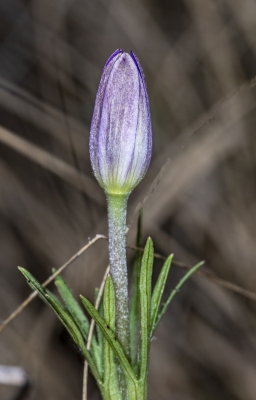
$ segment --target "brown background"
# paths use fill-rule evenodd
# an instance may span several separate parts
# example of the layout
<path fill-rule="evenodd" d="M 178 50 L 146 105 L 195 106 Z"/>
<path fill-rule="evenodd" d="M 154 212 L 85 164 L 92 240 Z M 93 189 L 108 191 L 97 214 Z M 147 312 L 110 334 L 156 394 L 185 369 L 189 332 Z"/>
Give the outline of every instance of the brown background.
<path fill-rule="evenodd" d="M 119 47 L 136 53 L 145 72 L 151 107 L 154 141 L 152 164 L 144 180 L 131 196 L 128 209 L 129 245 L 134 243 L 138 204 L 146 197 L 143 237 L 152 236 L 157 251 L 165 256 L 174 251 L 176 259 L 191 265 L 202 259 L 206 259 L 206 268 L 221 277 L 256 293 L 256 188 L 255 184 L 256 158 L 256 91 L 253 79 L 256 74 L 256 4 L 253 0 L 71 0 L 0 0 L 0 308 L 0 317 L 3 321 L 31 292 L 17 269 L 18 264 L 28 268 L 41 282 L 49 276 L 52 268 L 60 266 L 98 233 L 107 234 L 106 203 L 102 192 L 92 175 L 88 151 L 89 127 L 98 83 L 103 65 L 110 54 Z M 196 276 L 178 294 L 158 330 L 152 346 L 149 386 L 151 400 L 256 400 L 256 327 L 255 302 Z M 79 354 L 52 312 L 37 298 L 0 335 L 0 364 L 22 366 L 30 377 L 31 389 L 22 399 L 59 400 L 81 399 L 83 365 Z M 100 284 L 107 262 L 107 242 L 100 240 L 63 273 L 76 295 L 82 293 L 92 300 L 94 287 Z M 18 400 L 16 388 L 0 385 L 0 400 Z M 173 266 L 167 286 L 169 292 L 184 273 Z M 100 399 L 92 379 L 89 388 L 89 400 Z M 154 280 L 162 263 L 157 261 L 155 265 Z M 135 253 L 128 251 L 130 265 Z"/>

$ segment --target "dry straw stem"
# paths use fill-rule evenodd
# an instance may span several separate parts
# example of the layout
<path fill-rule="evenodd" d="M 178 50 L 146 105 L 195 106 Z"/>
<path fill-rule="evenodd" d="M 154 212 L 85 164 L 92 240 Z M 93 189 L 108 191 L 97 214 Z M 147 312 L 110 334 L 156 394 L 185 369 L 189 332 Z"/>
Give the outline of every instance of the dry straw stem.
<path fill-rule="evenodd" d="M 153 103 L 153 108 L 156 112 L 155 125 L 162 143 L 159 158 L 156 150 L 154 164 L 141 187 L 145 190 L 135 193 L 131 200 L 136 205 L 142 192 L 146 190 L 165 161 L 170 156 L 169 164 L 164 167 L 171 181 L 178 169 L 182 176 L 180 181 L 169 184 L 166 175 L 161 181 L 174 191 L 165 192 L 168 204 L 167 208 L 156 202 L 153 195 L 154 210 L 152 225 L 154 232 L 148 224 L 143 231 L 153 233 L 159 253 L 164 254 L 174 250 L 180 260 L 185 260 L 186 248 L 166 231 L 161 222 L 173 216 L 175 206 L 180 209 L 190 184 L 196 189 L 200 174 L 211 161 L 215 166 L 214 179 L 231 154 L 238 160 L 240 154 L 233 153 L 232 144 L 226 139 L 221 159 L 216 157 L 219 150 L 217 144 L 212 147 L 201 146 L 201 153 L 206 150 L 209 158 L 191 166 L 191 154 L 194 150 L 187 141 L 201 123 L 210 119 L 215 112 L 211 107 L 245 77 L 236 70 L 242 65 L 249 74 L 254 73 L 254 60 L 256 52 L 255 29 L 256 2 L 252 0 L 226 0 L 222 2 L 190 0 L 175 3 L 175 9 L 169 7 L 170 2 L 138 2 L 134 1 L 88 2 L 87 9 L 78 2 L 55 2 L 41 1 L 23 2 L 21 19 L 15 7 L 6 9 L 14 19 L 7 22 L 7 28 L 12 34 L 3 36 L 4 41 L 3 50 L 6 56 L 18 61 L 9 68 L 10 62 L 6 63 L 9 80 L 5 79 L 4 84 L 15 86 L 15 91 L 0 89 L 0 106 L 12 116 L 12 124 L 4 117 L 3 122 L 18 135 L 24 135 L 43 144 L 44 148 L 56 156 L 64 148 L 63 156 L 73 164 L 70 154 L 70 135 L 83 170 L 87 173 L 88 157 L 84 150 L 89 121 L 88 112 L 100 73 L 99 68 L 106 52 L 117 41 L 123 37 L 128 47 L 138 52 L 149 81 L 148 86 L 154 100 L 166 106 L 166 115 L 171 115 L 174 121 L 158 122 L 158 111 Z M 180 372 L 179 361 L 166 352 L 159 352 L 157 360 L 161 360 L 161 374 L 154 374 L 151 384 L 153 398 L 169 399 L 166 375 L 173 367 L 174 377 L 176 390 L 188 397 L 196 390 L 203 390 L 202 384 L 195 388 L 193 380 L 197 357 L 205 361 L 207 371 L 211 376 L 216 376 L 222 384 L 220 398 L 228 397 L 223 388 L 227 387 L 235 397 L 248 400 L 255 399 L 253 363 L 249 359 L 250 369 L 245 366 L 248 359 L 247 342 L 253 335 L 253 329 L 248 321 L 253 317 L 251 310 L 246 310 L 249 318 L 245 321 L 239 313 L 239 307 L 245 305 L 232 300 L 232 295 L 229 301 L 236 313 L 235 324 L 247 336 L 239 346 L 240 335 L 233 334 L 228 340 L 221 329 L 227 321 L 214 320 L 220 329 L 207 332 L 201 327 L 192 325 L 190 334 L 195 345 L 204 344 L 203 352 L 192 356 L 185 340 L 183 350 L 189 354 L 192 366 Z M 36 195 L 16 172 L 13 152 L 7 150 L 8 164 L 1 166 L 1 178 L 5 183 L 1 200 L 1 210 L 20 231 L 27 242 L 41 258 L 40 250 L 50 265 L 61 265 L 63 261 L 59 260 L 63 244 L 69 236 L 73 242 L 66 249 L 64 260 L 78 249 L 76 241 L 80 228 L 82 233 L 78 240 L 104 230 L 102 217 L 93 226 L 94 232 L 90 233 L 91 223 L 96 221 L 96 215 L 86 214 L 87 205 L 82 205 L 74 212 L 89 220 L 87 224 L 77 221 L 73 212 L 63 218 L 64 211 L 52 218 L 58 198 L 50 198 L 49 204 L 41 204 Z M 195 216 L 182 220 L 175 214 L 174 218 L 190 238 L 190 229 L 199 230 L 199 238 L 194 238 L 199 252 L 217 268 L 228 276 L 236 276 L 241 286 L 252 290 L 255 255 L 252 244 L 254 236 L 253 218 L 254 210 L 244 209 L 243 198 L 250 194 L 255 198 L 249 173 L 247 183 L 235 182 L 234 175 L 237 171 L 229 170 L 223 179 L 231 184 L 225 188 L 225 194 L 234 207 L 227 211 L 231 214 L 221 221 L 224 204 L 223 198 L 216 199 L 217 224 L 210 224 L 207 217 L 213 209 L 208 208 L 205 220 L 201 209 L 194 227 Z M 248 168 L 253 169 L 253 148 L 243 150 L 253 139 L 253 128 L 245 125 L 242 143 L 238 141 L 238 150 L 247 156 Z M 33 224 L 33 230 L 22 230 L 23 219 L 20 214 L 19 200 L 21 196 L 29 210 L 34 211 L 33 205 L 39 207 L 37 212 L 28 216 Z M 244 239 L 242 231 L 235 231 L 231 217 L 237 211 L 248 233 Z M 201 232 L 217 249 L 216 259 L 211 257 L 211 251 L 201 243 Z M 70 205 L 75 207 L 78 196 L 71 185 L 60 185 L 71 196 Z M 228 238 L 221 242 L 223 236 L 230 237 L 226 232 L 229 227 L 233 237 L 234 256 L 228 254 Z M 46 361 L 45 365 L 60 379 L 63 370 L 56 371 L 56 363 Z M 59 394 L 55 385 L 54 399 L 68 397 L 67 389 Z M 185 205 L 188 215 L 197 210 L 196 205 Z M 14 266 L 21 257 L 14 247 Z M 218 334 L 223 343 L 221 351 L 212 352 L 213 348 L 219 349 Z M 228 196 L 237 185 L 240 195 Z M 237 359 L 232 356 L 232 345 L 237 348 Z M 163 200 L 154 181 L 156 197 Z M 53 228 L 48 239 L 49 223 L 52 219 Z M 93 31 L 93 35 L 83 35 L 84 29 Z M 212 189 L 215 181 L 208 184 L 203 190 Z M 99 266 L 104 253 L 94 261 Z M 32 360 L 27 371 L 34 373 Z M 47 183 L 55 178 L 46 173 Z M 74 218 L 74 229 L 69 222 L 68 217 Z M 210 316 L 206 315 L 204 323 L 209 325 Z M 25 79 L 18 74 L 25 68 Z M 84 269 L 80 272 L 86 276 L 91 272 Z M 80 121 L 80 125 L 71 123 L 71 119 Z M 32 43 L 30 31 L 32 26 L 34 33 Z M 180 142 L 189 146 L 181 150 Z M 203 383 L 207 385 L 211 379 L 206 377 Z M 214 292 L 213 298 L 217 301 L 219 295 Z M 64 98 L 59 98 L 59 86 Z M 64 175 L 59 183 L 67 182 Z M 34 228 L 38 228 L 38 235 L 33 234 Z M 25 162 L 24 171 L 31 165 Z M 11 342 L 7 342 L 9 349 L 13 349 Z M 17 335 L 22 336 L 17 324 Z M 230 379 L 226 379 L 227 374 L 220 374 L 226 370 Z M 188 173 L 186 177 L 185 169 L 189 164 Z M 63 101 L 66 106 L 65 113 L 62 106 Z M 199 283 L 208 284 L 202 278 Z M 239 59 L 234 59 L 234 50 Z M 203 96 L 200 85 L 204 85 Z M 156 225 L 161 236 L 156 233 Z M 47 147 L 49 137 L 51 146 Z M 2 145 L 4 153 L 7 147 Z M 38 382 L 39 390 L 42 379 Z M 17 117 L 18 124 L 13 123 Z M 155 368 L 159 370 L 157 362 Z"/>
<path fill-rule="evenodd" d="M 25 139 L 22 138 L 5 128 L 0 126 L 0 141 L 6 145 L 42 167 L 46 170 L 53 173 L 73 186 L 77 189 L 85 192 L 88 197 L 98 204 L 102 206 L 104 197 L 101 193 L 99 186 L 93 180 L 82 173 L 76 170 L 76 168 L 46 151 L 31 143 Z"/>
<path fill-rule="evenodd" d="M 197 271 L 195 275 L 205 278 L 210 281 L 216 284 L 241 295 L 249 299 L 256 301 L 256 293 L 254 293 L 230 282 L 217 277 L 211 273 L 204 271 Z M 60 274 L 64 269 L 70 265 L 86 251 L 90 247 L 96 242 L 100 239 L 109 240 L 105 235 L 97 234 L 94 238 L 89 241 L 88 244 L 83 247 L 75 254 L 41 285 L 45 287 L 54 280 L 56 276 Z M 5 320 L 4 320 L 0 326 L 0 334 L 10 322 L 19 315 L 22 310 L 37 296 L 37 292 L 35 291 L 31 293 L 31 295 Z M 99 294 L 97 300 L 97 306 L 101 298 L 105 280 L 109 272 L 108 267 L 104 275 L 103 281 L 102 281 Z M 173 260 L 172 264 L 184 270 L 188 270 L 192 267 L 177 261 Z M 159 259 L 166 260 L 166 257 L 158 253 L 154 253 L 154 257 Z M 127 245 L 128 249 L 143 251 L 145 249 Z M 91 329 L 93 332 L 94 323 Z"/>
<path fill-rule="evenodd" d="M 64 264 L 41 285 L 45 287 L 54 280 L 56 276 L 60 274 L 64 269 L 70 265 L 77 259 L 90 247 L 96 242 L 100 239 L 106 239 L 106 237 L 102 235 L 96 235 L 93 239 L 88 242 L 88 244 L 83 247 L 75 254 Z M 20 314 L 20 312 L 38 295 L 37 291 L 35 291 L 31 293 L 31 294 L 11 315 L 5 320 L 3 322 L 0 326 L 0 334 L 4 329 L 16 316 Z"/>
<path fill-rule="evenodd" d="M 148 171 L 149 179 L 152 183 L 148 192 L 143 201 L 138 204 L 134 205 L 135 213 L 147 202 L 147 206 L 150 210 L 150 219 L 145 221 L 144 225 L 145 229 L 151 231 L 153 227 L 159 224 L 159 219 L 164 220 L 168 215 L 170 208 L 185 189 L 199 176 L 207 171 L 210 171 L 225 152 L 231 153 L 241 145 L 243 130 L 242 119 L 250 112 L 254 110 L 255 105 L 255 101 L 246 102 L 242 96 L 250 92 L 256 85 L 256 76 L 251 81 L 245 83 L 231 93 L 227 95 L 213 106 L 209 111 L 205 112 L 196 120 L 185 129 L 179 138 L 176 145 L 172 144 L 166 147 L 164 151 L 153 162 L 152 168 Z M 156 189 L 160 183 L 160 190 L 164 190 L 165 196 L 158 197 L 157 201 L 152 194 Z M 161 166 L 161 170 L 157 176 L 150 176 L 151 172 L 156 170 L 157 166 Z M 195 134 L 198 133 L 204 129 L 204 134 L 202 138 L 199 134 L 197 139 Z M 180 149 L 189 142 L 189 146 L 180 153 Z M 162 160 L 166 160 L 164 164 Z M 175 178 L 179 175 L 179 179 Z"/>
<path fill-rule="evenodd" d="M 252 300 L 256 301 L 256 293 L 254 293 L 239 286 L 230 282 L 217 277 L 213 273 L 205 271 L 202 271 L 202 269 L 199 270 L 195 272 L 195 276 L 196 275 L 207 279 L 214 283 L 219 284 L 217 285 L 222 286 L 227 289 L 237 293 Z M 172 259 L 172 265 L 173 265 L 181 269 L 188 271 L 191 267 L 181 262 L 176 261 Z M 134 250 L 143 252 L 143 250 L 145 249 L 134 246 L 127 246 L 127 248 Z M 165 262 L 166 258 L 162 255 L 157 253 L 154 253 L 154 258 L 164 260 Z"/>
<path fill-rule="evenodd" d="M 102 281 L 100 287 L 96 301 L 95 305 L 95 309 L 98 310 L 103 293 L 104 289 L 105 282 L 109 273 L 110 269 L 109 265 L 106 270 Z M 85 361 L 84 365 L 83 382 L 83 393 L 82 400 L 87 400 L 87 392 L 88 372 L 88 364 L 86 360 Z M 90 350 L 91 342 L 95 325 L 95 322 L 92 318 L 90 325 L 89 333 L 88 338 L 87 345 L 87 349 Z"/>

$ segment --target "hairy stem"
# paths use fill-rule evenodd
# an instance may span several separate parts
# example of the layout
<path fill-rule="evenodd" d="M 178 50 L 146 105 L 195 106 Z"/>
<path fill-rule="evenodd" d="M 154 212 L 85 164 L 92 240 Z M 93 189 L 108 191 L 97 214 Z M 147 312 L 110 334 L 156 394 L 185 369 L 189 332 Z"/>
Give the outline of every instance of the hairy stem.
<path fill-rule="evenodd" d="M 108 212 L 109 234 L 109 247 L 110 269 L 111 276 L 114 284 L 116 297 L 116 330 L 117 336 L 123 347 L 127 355 L 129 355 L 129 320 L 128 297 L 128 281 L 127 272 L 126 249 L 126 214 L 127 196 L 121 195 L 112 195 L 108 195 Z"/>
<path fill-rule="evenodd" d="M 127 271 L 126 248 L 126 211 L 128 195 L 107 194 L 108 206 L 109 243 L 110 274 L 113 280 L 115 290 L 116 302 L 116 333 L 118 339 L 122 345 L 125 352 L 128 357 L 130 352 L 129 345 L 129 316 L 128 293 L 128 280 Z M 120 370 L 119 378 L 122 397 L 124 400 L 126 397 L 126 386 L 124 377 Z"/>

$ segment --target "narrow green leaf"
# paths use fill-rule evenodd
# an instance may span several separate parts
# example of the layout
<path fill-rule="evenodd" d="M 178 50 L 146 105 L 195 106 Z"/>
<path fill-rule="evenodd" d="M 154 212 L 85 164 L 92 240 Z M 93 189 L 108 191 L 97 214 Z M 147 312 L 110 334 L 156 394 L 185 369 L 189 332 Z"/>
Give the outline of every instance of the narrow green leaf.
<path fill-rule="evenodd" d="M 67 310 L 74 320 L 76 324 L 79 328 L 85 340 L 87 342 L 90 325 L 88 320 L 83 310 L 75 298 L 71 290 L 63 278 L 59 274 L 54 281 L 59 293 L 65 304 Z M 102 375 L 103 371 L 102 364 L 102 357 L 101 350 L 98 344 L 94 335 L 93 334 L 91 342 L 91 352 L 94 360 L 101 375 Z"/>
<path fill-rule="evenodd" d="M 99 346 L 102 350 L 102 357 L 103 355 L 103 339 L 104 337 L 102 332 L 97 323 L 95 326 L 98 342 Z M 103 317 L 103 303 L 101 299 L 98 309 L 99 314 Z M 97 288 L 95 290 L 94 299 L 95 309 L 96 307 L 96 303 L 99 293 L 99 288 Z"/>
<path fill-rule="evenodd" d="M 111 399 L 116 400 L 121 400 L 121 397 L 119 389 L 117 369 L 117 364 L 116 364 L 113 350 L 111 346 L 106 338 L 104 338 L 104 378 L 103 382 L 105 389 L 109 394 Z M 113 332 L 115 332 L 116 306 L 115 301 L 115 292 L 113 282 L 110 276 L 108 276 L 105 283 L 104 290 L 103 304 L 104 314 L 104 318 L 106 323 Z"/>
<path fill-rule="evenodd" d="M 111 328 L 114 333 L 115 331 L 116 310 L 115 292 L 114 287 L 114 285 L 112 279 L 110 276 L 108 276 L 105 283 L 104 289 L 103 306 L 105 323 Z"/>
<path fill-rule="evenodd" d="M 115 335 L 112 329 L 106 324 L 105 320 L 101 317 L 99 313 L 91 303 L 85 298 L 81 295 L 81 299 L 84 306 L 89 314 L 101 328 L 103 333 L 105 337 L 108 341 L 117 357 L 124 372 L 128 379 L 132 380 L 136 385 L 136 377 L 127 358 L 121 345 Z"/>
<path fill-rule="evenodd" d="M 96 304 L 98 297 L 99 293 L 99 289 L 100 288 L 96 287 L 94 293 L 94 304 L 96 308 Z"/>
<path fill-rule="evenodd" d="M 134 370 L 137 370 L 138 364 L 137 366 L 138 352 L 138 335 L 139 311 L 140 307 L 139 300 L 139 285 L 140 267 L 141 263 L 142 255 L 141 251 L 136 251 L 134 263 L 133 267 L 132 282 L 132 291 L 130 313 L 130 345 L 131 363 Z M 136 246 L 141 248 L 142 244 L 142 229 L 143 209 L 141 209 L 139 215 L 137 227 L 137 231 Z"/>
<path fill-rule="evenodd" d="M 64 308 L 64 306 L 60 299 L 52 292 L 48 289 L 46 287 L 45 289 L 48 295 L 53 298 L 60 306 Z"/>
<path fill-rule="evenodd" d="M 141 310 L 140 323 L 141 332 L 140 347 L 140 379 L 147 379 L 150 344 L 150 325 L 151 303 L 151 294 L 152 276 L 152 272 L 154 257 L 154 251 L 152 239 L 148 238 L 144 251 L 141 264 L 140 280 L 139 284 L 140 296 L 140 306 Z"/>
<path fill-rule="evenodd" d="M 26 279 L 29 285 L 33 290 L 37 290 L 41 298 L 51 307 L 67 330 L 80 350 L 87 361 L 95 378 L 101 387 L 101 379 L 96 366 L 92 357 L 90 353 L 86 348 L 82 335 L 79 329 L 74 321 L 67 311 L 52 297 L 46 290 L 26 269 L 19 267 L 19 269 Z"/>
<path fill-rule="evenodd" d="M 159 310 L 161 300 L 165 286 L 168 275 L 170 268 L 173 256 L 173 254 L 168 257 L 163 266 L 160 273 L 153 291 L 153 294 L 151 300 L 151 307 L 150 328 L 150 336 L 151 336 L 153 332 L 153 328 L 155 324 Z"/>
<path fill-rule="evenodd" d="M 154 332 L 164 314 L 165 313 L 167 308 L 173 299 L 175 295 L 176 295 L 183 285 L 190 277 L 193 274 L 204 264 L 204 261 L 201 261 L 189 270 L 176 286 L 172 291 L 170 295 L 162 307 L 157 317 L 155 324 L 153 328 L 153 330 Z"/>
<path fill-rule="evenodd" d="M 72 316 L 75 321 L 77 325 L 80 329 L 86 341 L 88 337 L 89 327 L 89 322 L 82 309 L 75 298 L 72 292 L 63 278 L 59 275 L 55 278 L 54 282 L 57 288 L 60 295 L 64 302 L 67 309 Z"/>

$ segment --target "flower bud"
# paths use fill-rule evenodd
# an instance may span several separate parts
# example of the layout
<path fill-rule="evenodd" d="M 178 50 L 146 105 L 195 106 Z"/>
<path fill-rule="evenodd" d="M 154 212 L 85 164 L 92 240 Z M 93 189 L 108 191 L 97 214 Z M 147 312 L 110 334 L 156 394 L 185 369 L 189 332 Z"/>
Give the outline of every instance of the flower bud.
<path fill-rule="evenodd" d="M 90 133 L 90 156 L 94 175 L 107 194 L 129 194 L 145 175 L 150 162 L 152 150 L 152 133 L 148 97 L 143 73 L 139 63 L 133 52 L 129 54 L 117 49 L 107 61 L 103 70 L 96 98 Z"/>

